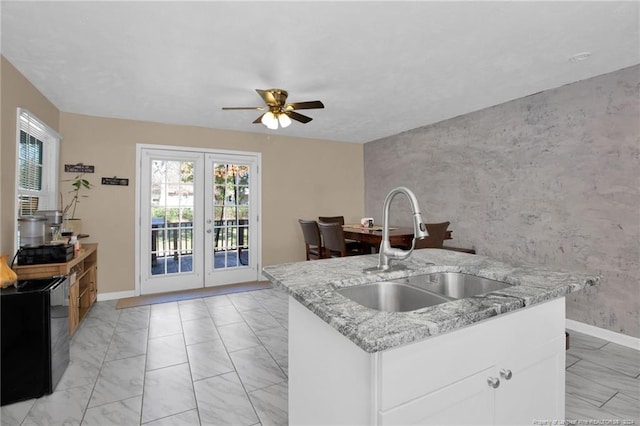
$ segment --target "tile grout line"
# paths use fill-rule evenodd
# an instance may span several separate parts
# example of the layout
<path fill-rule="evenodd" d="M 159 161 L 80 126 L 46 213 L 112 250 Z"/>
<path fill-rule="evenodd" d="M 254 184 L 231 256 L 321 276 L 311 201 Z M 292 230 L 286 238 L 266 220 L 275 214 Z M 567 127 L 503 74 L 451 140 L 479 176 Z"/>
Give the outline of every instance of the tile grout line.
<path fill-rule="evenodd" d="M 605 408 L 604 406 L 610 401 L 617 395 L 621 392 L 617 391 L 615 391 L 613 395 L 609 398 L 601 405 L 600 404 L 599 408 Z"/>
<path fill-rule="evenodd" d="M 233 360 L 226 344 L 219 332 L 218 327 L 215 322 L 211 317 L 222 344 L 229 359 L 236 375 L 243 389 L 255 415 L 259 422 L 253 424 L 262 424 L 262 421 L 249 395 L 249 392 L 246 387 L 238 372 L 236 365 Z M 232 305 L 236 311 L 240 314 L 244 321 L 249 327 L 253 334 L 253 331 L 244 318 L 231 299 L 229 299 Z M 208 306 L 207 307 L 207 311 L 210 313 Z"/>
<path fill-rule="evenodd" d="M 80 425 L 85 420 L 86 414 L 89 409 L 89 406 L 91 402 L 92 397 L 98 382 L 101 376 L 102 370 L 104 367 L 107 354 L 108 354 L 109 348 L 114 338 L 116 328 L 120 319 L 121 312 L 118 312 L 116 321 L 112 331 L 109 339 L 109 343 L 106 345 L 106 349 L 101 361 L 99 371 L 98 369 L 98 374 L 93 384 L 92 389 L 86 404 L 83 411 L 81 420 L 80 421 Z"/>
<path fill-rule="evenodd" d="M 257 335 L 254 330 L 254 333 L 260 342 L 274 362 L 285 376 L 287 381 L 289 376 L 283 369 L 268 349 L 258 334 Z M 278 322 L 271 314 L 266 308 L 265 310 L 270 317 L 274 319 L 278 324 Z M 252 330 L 253 332 L 253 328 L 247 322 L 247 324 Z M 261 303 L 261 300 L 256 302 Z M 246 318 L 245 321 L 246 323 Z"/>
<path fill-rule="evenodd" d="M 146 381 L 146 375 L 147 357 L 148 353 L 150 336 L 151 320 L 151 307 L 149 307 L 148 318 L 147 332 L 147 336 L 145 350 L 145 359 L 143 368 L 142 381 L 142 390 L 140 407 L 139 424 L 142 425 L 143 417 L 142 419 L 143 414 L 143 410 L 145 397 L 144 396 L 144 392 Z"/>
<path fill-rule="evenodd" d="M 640 399 L 640 395 L 633 397 L 617 388 L 602 384 L 596 381 L 578 374 L 581 379 L 585 380 L 589 383 L 597 384 L 605 387 L 609 390 L 613 392 L 613 395 L 600 405 L 595 404 L 579 395 L 571 393 L 565 391 L 567 403 L 569 403 L 569 400 L 580 401 L 600 411 L 604 417 L 609 416 L 615 416 L 621 418 L 628 418 L 628 416 L 621 415 L 606 405 L 607 404 L 618 395 L 624 395 L 636 399 Z M 566 368 L 566 371 L 570 371 L 575 374 L 570 368 L 582 361 L 596 365 L 620 376 L 633 380 L 635 378 L 601 363 L 588 359 L 579 356 L 574 353 L 572 353 L 570 348 L 568 353 L 579 360 L 577 361 Z M 610 343 L 608 342 L 597 348 L 580 348 L 578 349 L 591 351 L 594 353 L 603 353 L 607 356 L 606 351 L 600 352 Z M 622 359 L 628 359 L 623 354 Z M 636 377 L 640 378 L 640 374 Z M 640 386 L 638 388 L 640 391 Z"/>
<path fill-rule="evenodd" d="M 182 313 L 180 309 L 180 304 L 178 300 L 177 306 L 180 324 L 180 327 L 182 331 L 183 341 L 185 353 L 187 359 L 187 363 L 189 371 L 190 380 L 191 386 L 191 390 L 193 395 L 198 421 L 201 425 L 202 421 L 200 416 L 200 412 L 197 395 L 196 394 L 193 377 L 191 365 L 189 358 L 189 354 L 187 348 L 187 344 L 184 330 L 184 326 L 182 318 Z M 204 303 L 201 297 L 195 300 L 202 300 L 203 305 Z M 208 313 L 208 309 L 205 303 L 205 307 Z M 176 415 L 175 413 L 171 416 Z"/>
<path fill-rule="evenodd" d="M 283 371 L 281 366 L 279 365 L 270 352 L 266 347 L 251 325 L 247 322 L 246 318 L 238 308 L 234 306 L 241 316 L 244 322 L 249 328 L 256 338 L 258 339 L 259 345 L 251 346 L 251 348 L 262 346 L 269 355 L 274 362 L 278 367 L 281 372 L 285 375 L 287 382 L 288 380 L 288 375 Z M 258 423 L 261 424 L 262 420 L 259 415 L 250 396 L 250 391 L 247 390 L 244 383 L 241 378 L 239 374 L 231 356 L 229 356 L 236 372 L 238 375 L 249 400 L 254 410 L 259 421 Z M 262 307 L 262 302 L 256 299 L 253 294 L 250 294 L 251 298 Z M 258 390 L 268 387 L 276 384 L 271 384 L 254 390 Z M 250 309 L 246 311 L 251 311 L 254 309 Z M 265 309 L 269 315 L 271 314 Z M 254 310 L 260 309 L 259 307 Z M 233 303 L 233 300 L 230 302 Z M 227 353 L 230 355 L 230 352 Z M 276 383 L 278 384 L 282 382 Z"/>

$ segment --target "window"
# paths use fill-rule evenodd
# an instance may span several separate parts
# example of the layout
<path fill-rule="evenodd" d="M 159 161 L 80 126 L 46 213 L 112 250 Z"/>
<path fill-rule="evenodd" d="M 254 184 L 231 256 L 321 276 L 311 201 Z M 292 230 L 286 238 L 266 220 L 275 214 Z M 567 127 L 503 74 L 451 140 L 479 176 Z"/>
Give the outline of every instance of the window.
<path fill-rule="evenodd" d="M 37 210 L 54 210 L 58 208 L 58 163 L 60 135 L 35 117 L 27 109 L 18 108 L 17 138 L 16 205 L 17 216 L 33 215 Z"/>
<path fill-rule="evenodd" d="M 35 137 L 20 129 L 19 155 L 19 183 L 18 187 L 19 195 L 19 216 L 32 215 L 37 211 L 42 191 L 43 148 L 43 142 Z"/>

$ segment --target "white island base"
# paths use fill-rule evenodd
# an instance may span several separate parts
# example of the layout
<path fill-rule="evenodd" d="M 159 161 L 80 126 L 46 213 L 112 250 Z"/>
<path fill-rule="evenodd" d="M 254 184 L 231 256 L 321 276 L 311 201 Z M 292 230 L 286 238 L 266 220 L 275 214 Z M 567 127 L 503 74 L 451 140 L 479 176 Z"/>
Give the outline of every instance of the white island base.
<path fill-rule="evenodd" d="M 476 425 L 482 424 L 531 425 L 536 421 L 564 420 L 565 400 L 565 299 L 561 298 L 505 314 L 453 331 L 377 353 L 367 353 L 290 296 L 289 301 L 289 424 L 294 425 Z"/>

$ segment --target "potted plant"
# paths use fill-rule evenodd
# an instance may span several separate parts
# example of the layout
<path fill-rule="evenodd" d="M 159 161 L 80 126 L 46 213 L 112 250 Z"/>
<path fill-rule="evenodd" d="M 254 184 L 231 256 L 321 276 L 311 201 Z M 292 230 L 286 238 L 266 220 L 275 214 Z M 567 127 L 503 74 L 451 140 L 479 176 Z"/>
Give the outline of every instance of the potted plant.
<path fill-rule="evenodd" d="M 82 189 L 90 190 L 93 186 L 85 177 L 83 173 L 77 175 L 75 178 L 70 180 L 72 188 L 73 189 L 68 192 L 73 195 L 68 204 L 63 208 L 64 227 L 66 232 L 72 232 L 76 235 L 80 233 L 81 227 L 81 219 L 75 217 L 76 213 L 77 205 L 80 201 L 80 197 L 89 197 L 80 193 Z M 61 201 L 62 199 L 62 193 L 61 195 Z"/>

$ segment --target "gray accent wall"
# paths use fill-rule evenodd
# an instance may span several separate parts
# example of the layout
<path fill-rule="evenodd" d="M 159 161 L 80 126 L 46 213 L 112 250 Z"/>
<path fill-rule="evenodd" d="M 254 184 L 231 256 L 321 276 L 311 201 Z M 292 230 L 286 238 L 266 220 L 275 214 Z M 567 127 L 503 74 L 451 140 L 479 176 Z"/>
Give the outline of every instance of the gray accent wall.
<path fill-rule="evenodd" d="M 381 223 L 384 197 L 395 186 L 405 186 L 416 192 L 426 222 L 450 221 L 454 237 L 444 245 L 474 248 L 480 254 L 508 261 L 522 261 L 556 269 L 602 274 L 601 286 L 567 296 L 567 318 L 635 337 L 640 337 L 640 66 L 635 66 L 571 84 L 365 144 L 364 148 L 365 214 Z M 398 195 L 391 211 L 391 224 L 410 225 L 408 201 Z"/>

